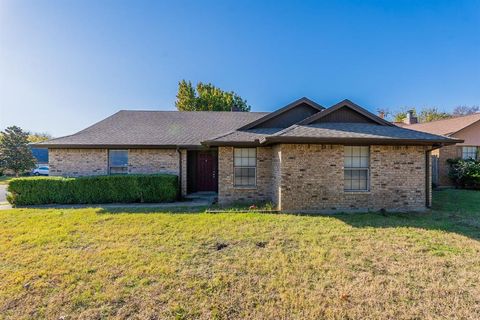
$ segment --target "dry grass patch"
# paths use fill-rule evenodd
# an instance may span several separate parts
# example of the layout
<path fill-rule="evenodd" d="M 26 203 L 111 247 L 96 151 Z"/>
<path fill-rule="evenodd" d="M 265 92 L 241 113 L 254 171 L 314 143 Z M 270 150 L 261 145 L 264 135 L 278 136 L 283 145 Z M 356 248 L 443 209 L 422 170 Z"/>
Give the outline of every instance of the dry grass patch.
<path fill-rule="evenodd" d="M 107 212 L 94 209 L 60 210 L 16 209 L 0 213 L 0 317 L 16 319 L 44 318 L 53 319 L 233 319 L 343 319 L 347 318 L 396 319 L 478 318 L 480 311 L 480 192 L 454 191 L 438 192 L 435 211 L 428 214 L 395 215 L 365 214 L 329 216 L 301 216 L 282 214 L 129 213 Z"/>

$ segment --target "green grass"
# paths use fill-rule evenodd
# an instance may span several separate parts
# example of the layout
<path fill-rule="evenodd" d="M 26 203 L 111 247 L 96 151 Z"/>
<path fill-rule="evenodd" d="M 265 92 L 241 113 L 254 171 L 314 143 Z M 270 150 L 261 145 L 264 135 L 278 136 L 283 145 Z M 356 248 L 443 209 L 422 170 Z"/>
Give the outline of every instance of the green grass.
<path fill-rule="evenodd" d="M 187 319 L 362 319 L 477 319 L 480 309 L 480 192 L 449 190 L 435 193 L 435 210 L 425 214 L 348 214 L 325 216 L 245 213 L 208 214 L 202 213 L 133 213 L 95 209 L 61 210 L 15 209 L 0 212 L 0 318 L 23 319 Z"/>

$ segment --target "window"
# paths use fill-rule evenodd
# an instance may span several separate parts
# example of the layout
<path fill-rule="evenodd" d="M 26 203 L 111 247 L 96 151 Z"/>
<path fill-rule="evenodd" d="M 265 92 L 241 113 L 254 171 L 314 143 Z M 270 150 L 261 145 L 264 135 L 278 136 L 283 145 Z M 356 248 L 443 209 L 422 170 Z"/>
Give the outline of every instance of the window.
<path fill-rule="evenodd" d="M 344 191 L 369 191 L 369 155 L 370 151 L 368 146 L 345 146 L 344 149 L 345 153 L 344 158 Z"/>
<path fill-rule="evenodd" d="M 234 148 L 234 185 L 244 187 L 246 186 L 251 187 L 256 186 L 256 148 Z"/>
<path fill-rule="evenodd" d="M 109 173 L 112 174 L 127 174 L 128 172 L 128 150 L 109 150 Z"/>
<path fill-rule="evenodd" d="M 473 146 L 464 146 L 466 147 L 462 147 L 462 159 L 472 159 L 476 160 L 477 158 L 477 147 Z"/>

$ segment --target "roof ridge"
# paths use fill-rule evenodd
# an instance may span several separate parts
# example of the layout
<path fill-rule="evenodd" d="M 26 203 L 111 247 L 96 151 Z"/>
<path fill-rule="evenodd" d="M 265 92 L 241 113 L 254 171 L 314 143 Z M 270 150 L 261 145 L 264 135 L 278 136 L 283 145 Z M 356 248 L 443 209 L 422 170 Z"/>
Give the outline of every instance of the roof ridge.
<path fill-rule="evenodd" d="M 475 113 L 467 115 L 453 116 L 452 116 L 448 118 L 435 120 L 426 122 L 411 124 L 406 124 L 405 122 L 405 125 L 409 126 L 422 125 L 427 124 L 436 123 L 444 121 L 449 121 L 458 119 L 463 118 L 475 116 L 480 116 L 480 112 Z"/>

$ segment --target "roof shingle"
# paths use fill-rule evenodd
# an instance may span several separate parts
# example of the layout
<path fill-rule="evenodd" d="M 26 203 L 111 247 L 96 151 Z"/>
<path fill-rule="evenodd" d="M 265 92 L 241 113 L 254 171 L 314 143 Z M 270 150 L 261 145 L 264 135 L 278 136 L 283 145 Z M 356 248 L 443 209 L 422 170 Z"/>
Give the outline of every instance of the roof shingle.
<path fill-rule="evenodd" d="M 447 135 L 451 135 L 467 127 L 480 120 L 480 113 L 476 113 L 476 114 L 435 121 L 423 123 L 413 124 L 412 125 L 402 124 L 402 126 L 410 129 L 434 134 Z"/>
<path fill-rule="evenodd" d="M 123 146 L 201 146 L 202 141 L 230 132 L 267 114 L 259 112 L 190 112 L 168 111 L 121 111 L 73 135 L 50 140 L 36 145 L 41 146 L 63 147 L 70 146 L 74 147 Z"/>

